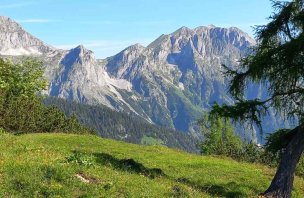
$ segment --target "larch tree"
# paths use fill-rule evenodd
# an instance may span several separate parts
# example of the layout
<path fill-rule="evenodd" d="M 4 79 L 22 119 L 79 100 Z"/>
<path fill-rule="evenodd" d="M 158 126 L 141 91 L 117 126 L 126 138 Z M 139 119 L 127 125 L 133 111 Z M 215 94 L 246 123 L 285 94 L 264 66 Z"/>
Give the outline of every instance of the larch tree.
<path fill-rule="evenodd" d="M 252 121 L 261 127 L 261 120 L 268 112 L 270 108 L 275 109 L 278 113 L 283 115 L 288 119 L 294 118 L 297 123 L 297 127 L 289 131 L 282 139 L 287 142 L 283 149 L 284 151 L 276 173 L 269 187 L 263 194 L 266 197 L 277 197 L 284 198 L 291 197 L 295 171 L 298 162 L 304 150 L 304 35 L 303 31 L 304 27 L 304 0 L 295 0 L 291 1 L 273 1 L 274 13 L 270 18 L 270 22 L 266 25 L 256 27 L 256 34 L 257 44 L 252 54 L 241 59 L 240 69 L 234 70 L 230 69 L 225 66 L 227 70 L 226 74 L 232 77 L 229 86 L 229 91 L 237 101 L 232 105 L 214 105 L 211 114 L 216 116 L 225 117 L 230 117 L 236 121 L 243 122 Z M 249 100 L 245 98 L 245 93 L 250 83 L 260 83 L 265 85 L 268 97 L 265 99 L 257 98 Z"/>

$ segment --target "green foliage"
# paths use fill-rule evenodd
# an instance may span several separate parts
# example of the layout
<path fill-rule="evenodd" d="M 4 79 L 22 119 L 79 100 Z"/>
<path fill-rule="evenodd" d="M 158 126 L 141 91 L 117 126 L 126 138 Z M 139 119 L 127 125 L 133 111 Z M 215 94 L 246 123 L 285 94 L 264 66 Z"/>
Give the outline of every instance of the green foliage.
<path fill-rule="evenodd" d="M 0 59 L 0 116 L 4 117 L 3 116 L 4 111 L 8 108 L 7 106 L 10 101 L 14 100 L 19 97 L 26 98 L 32 98 L 40 91 L 44 89 L 46 85 L 46 81 L 42 78 L 43 72 L 42 68 L 41 63 L 32 59 L 26 59 L 20 63 L 14 63 L 8 60 Z"/>
<path fill-rule="evenodd" d="M 265 145 L 265 149 L 270 152 L 274 154 L 278 153 L 281 155 L 286 147 L 289 141 L 289 138 L 286 137 L 289 135 L 290 129 L 281 129 L 271 134 L 270 133 L 266 139 L 267 140 Z"/>
<path fill-rule="evenodd" d="M 46 107 L 42 104 L 41 99 L 37 94 L 45 88 L 47 82 L 43 78 L 43 68 L 41 62 L 37 61 L 33 59 L 28 58 L 19 63 L 14 63 L 8 60 L 0 59 L 0 99 L 1 97 L 0 106 L 0 127 L 9 132 L 20 133 L 47 132 L 56 132 L 79 133 L 88 133 L 92 131 L 82 126 L 78 121 L 77 117 L 74 115 L 68 118 L 64 113 L 54 106 L 50 107 Z"/>
<path fill-rule="evenodd" d="M 77 150 L 74 150 L 72 154 L 67 157 L 66 156 L 66 161 L 69 163 L 75 163 L 79 165 L 86 166 L 93 166 L 94 164 L 92 155 L 88 155 Z"/>
<path fill-rule="evenodd" d="M 243 144 L 241 139 L 235 134 L 234 129 L 234 128 L 229 120 L 225 120 L 221 118 L 213 118 L 207 115 L 204 115 L 202 119 L 200 121 L 201 126 L 205 139 L 205 140 L 202 145 L 202 153 L 205 154 L 223 155 L 232 157 L 237 156 L 238 156 Z"/>
<path fill-rule="evenodd" d="M 8 131 L 16 133 L 24 133 L 47 132 L 55 132 L 78 133 L 92 133 L 93 131 L 81 125 L 78 121 L 77 117 L 74 114 L 70 117 L 66 117 L 64 113 L 54 106 L 46 107 L 41 103 L 41 99 L 35 97 L 31 98 L 22 96 L 9 100 L 6 104 L 6 109 L 2 113 L 1 117 L 0 126 Z"/>
<path fill-rule="evenodd" d="M 6 132 L 1 126 L 0 129 L 0 135 L 6 134 Z"/>
<path fill-rule="evenodd" d="M 266 114 L 267 112 L 267 107 L 258 99 L 245 101 L 245 100 L 238 99 L 234 106 L 231 106 L 224 104 L 220 106 L 216 103 L 213 105 L 211 113 L 211 117 L 215 117 L 230 118 L 234 120 L 236 120 L 244 124 L 245 124 L 245 122 L 249 120 L 253 123 L 257 124 L 257 126 L 261 128 L 261 119 L 260 121 L 261 116 Z"/>
<path fill-rule="evenodd" d="M 22 62 L 18 63 L 14 63 L 8 60 L 0 59 L 0 87 L 2 95 L 5 99 L 9 99 L 12 97 L 17 97 L 21 96 L 32 97 L 40 91 L 46 88 L 46 80 L 42 78 L 43 70 L 42 63 L 34 59 L 26 58 Z"/>
<path fill-rule="evenodd" d="M 201 146 L 201 152 L 206 155 L 218 155 L 230 157 L 234 159 L 239 161 L 243 161 L 253 163 L 261 163 L 265 164 L 269 166 L 277 166 L 279 159 L 279 155 L 275 152 L 271 152 L 273 145 L 264 147 L 266 148 L 259 147 L 255 144 L 251 142 L 249 143 L 243 141 L 239 136 L 235 134 L 234 128 L 229 120 L 218 117 L 210 116 L 205 114 L 200 121 L 201 127 L 204 134 L 205 139 Z M 272 136 L 269 140 L 273 140 Z M 270 145 L 270 142 L 266 144 L 266 145 Z"/>
<path fill-rule="evenodd" d="M 230 122 L 225 121 L 223 118 L 219 118 L 215 119 L 205 114 L 203 118 L 200 121 L 201 127 L 205 137 L 205 141 L 201 145 L 201 150 L 202 154 L 209 155 L 219 155 L 229 157 L 239 161 L 243 161 L 253 163 L 259 163 L 264 164 L 271 167 L 275 167 L 278 165 L 282 155 L 289 141 L 292 136 L 289 129 L 281 129 L 274 133 L 268 135 L 266 143 L 263 147 L 259 147 L 252 143 L 248 143 L 244 142 L 236 135 L 235 135 L 233 127 Z M 297 166 L 296 175 L 304 177 L 304 156 L 303 154 Z"/>
<path fill-rule="evenodd" d="M 304 154 L 302 154 L 302 155 L 297 166 L 297 168 L 295 174 L 303 178 L 304 178 Z"/>

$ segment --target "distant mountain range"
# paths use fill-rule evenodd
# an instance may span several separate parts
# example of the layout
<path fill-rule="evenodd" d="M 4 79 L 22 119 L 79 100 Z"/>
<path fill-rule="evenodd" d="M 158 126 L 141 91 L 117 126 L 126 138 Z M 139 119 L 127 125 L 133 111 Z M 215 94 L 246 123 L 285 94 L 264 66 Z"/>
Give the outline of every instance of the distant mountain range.
<path fill-rule="evenodd" d="M 136 44 L 128 47 L 114 56 L 104 59 L 96 59 L 93 52 L 80 45 L 70 50 L 57 49 L 46 44 L 25 31 L 19 24 L 6 17 L 0 17 L 0 56 L 18 57 L 22 55 L 37 57 L 45 63 L 45 76 L 49 81 L 49 88 L 45 93 L 49 95 L 86 104 L 101 104 L 115 110 L 133 114 L 144 119 L 148 122 L 190 133 L 196 137 L 201 137 L 200 133 L 196 124 L 197 119 L 201 116 L 203 111 L 208 111 L 214 102 L 233 104 L 233 99 L 227 92 L 228 78 L 223 76 L 221 64 L 225 64 L 230 67 L 237 67 L 240 57 L 250 52 L 250 48 L 255 45 L 255 41 L 246 33 L 235 27 L 227 28 L 216 27 L 212 25 L 199 27 L 194 29 L 183 27 L 168 35 L 162 35 L 146 47 Z M 266 132 L 282 126 L 282 121 L 273 113 L 264 125 Z M 263 87 L 253 86 L 252 90 L 248 93 L 248 97 L 263 96 Z"/>

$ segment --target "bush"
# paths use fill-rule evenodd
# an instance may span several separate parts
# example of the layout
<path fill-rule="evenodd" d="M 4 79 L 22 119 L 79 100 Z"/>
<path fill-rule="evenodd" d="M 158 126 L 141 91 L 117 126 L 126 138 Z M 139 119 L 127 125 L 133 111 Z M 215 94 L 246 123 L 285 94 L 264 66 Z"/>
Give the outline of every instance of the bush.
<path fill-rule="evenodd" d="M 65 114 L 56 107 L 53 106 L 49 107 L 45 107 L 42 102 L 40 97 L 37 94 L 45 88 L 46 84 L 46 80 L 42 78 L 43 72 L 42 64 L 36 60 L 27 58 L 20 63 L 15 63 L 15 64 L 8 60 L 0 59 L 0 127 L 8 132 L 21 133 L 44 132 L 56 132 L 79 133 L 92 133 L 92 131 L 82 126 L 78 121 L 77 117 L 74 115 L 68 118 Z"/>

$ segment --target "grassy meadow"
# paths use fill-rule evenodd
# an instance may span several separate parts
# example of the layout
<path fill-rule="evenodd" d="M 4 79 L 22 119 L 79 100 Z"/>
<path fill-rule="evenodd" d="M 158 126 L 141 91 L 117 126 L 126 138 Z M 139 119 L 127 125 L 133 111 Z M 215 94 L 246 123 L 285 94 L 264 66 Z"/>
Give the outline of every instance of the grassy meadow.
<path fill-rule="evenodd" d="M 261 165 L 236 162 L 228 158 L 222 158 L 196 155 L 160 146 L 142 146 L 100 138 L 92 135 L 50 134 L 31 134 L 15 136 L 3 133 L 0 137 L 0 197 L 254 197 L 265 190 L 273 177 L 274 170 Z M 304 197 L 304 180 L 296 177 L 293 197 Z"/>

